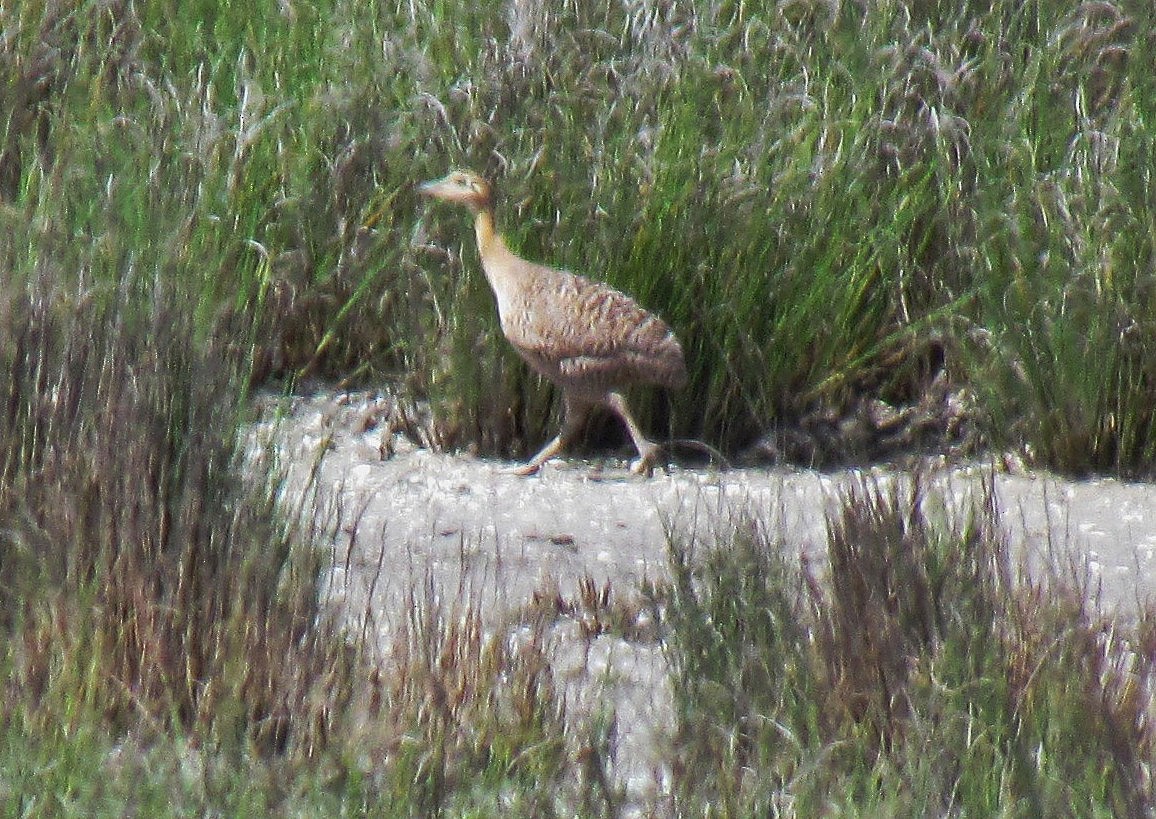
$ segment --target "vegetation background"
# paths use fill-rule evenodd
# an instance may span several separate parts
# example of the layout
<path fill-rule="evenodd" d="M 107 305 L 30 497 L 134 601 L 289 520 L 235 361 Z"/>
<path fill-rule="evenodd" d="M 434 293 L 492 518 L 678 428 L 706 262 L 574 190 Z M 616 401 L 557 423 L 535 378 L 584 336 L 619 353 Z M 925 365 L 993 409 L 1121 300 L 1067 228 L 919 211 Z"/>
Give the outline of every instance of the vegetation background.
<path fill-rule="evenodd" d="M 119 804 L 256 811 L 290 797 L 408 812 L 452 805 L 460 783 L 445 772 L 484 767 L 541 811 L 572 759 L 548 741 L 554 712 L 536 674 L 489 679 L 528 694 L 514 734 L 536 753 L 487 756 L 428 716 L 415 689 L 375 669 L 318 614 L 316 537 L 275 511 L 275 488 L 241 480 L 237 448 L 253 385 L 319 378 L 382 384 L 431 401 L 436 443 L 516 456 L 544 438 L 556 397 L 503 346 L 464 218 L 418 204 L 413 184 L 466 164 L 496 180 L 504 229 L 521 253 L 604 278 L 662 314 L 684 340 L 692 384 L 683 394 L 649 398 L 643 422 L 735 452 L 781 427 L 847 415 L 869 399 L 897 406 L 956 395 L 982 441 L 1062 472 L 1151 476 L 1154 454 L 1156 33 L 1151 5 L 1138 2 L 840 0 L 571 2 L 274 0 L 253 1 L 0 0 L 0 594 L 5 680 L 0 796 L 15 813 L 111 811 Z M 999 714 L 984 724 L 991 753 L 962 757 L 922 779 L 949 813 L 964 799 L 1097 811 L 1151 806 L 1149 762 L 1121 760 L 1110 734 L 1067 735 L 1046 712 L 1033 761 L 1021 699 L 986 692 L 982 709 L 958 685 L 960 714 Z M 908 736 L 870 706 L 841 711 L 817 693 L 810 733 L 785 732 L 809 764 L 833 772 L 816 793 L 910 798 Z M 382 707 L 420 738 L 411 759 L 380 737 L 385 775 L 336 726 Z M 1146 689 L 1101 687 L 1090 659 L 1052 690 L 1110 693 L 1062 701 L 1094 721 L 1124 701 L 1142 710 Z M 1039 655 L 1002 602 L 994 630 L 1017 647 L 979 677 Z M 743 740 L 706 755 L 737 770 L 779 759 L 745 752 L 771 740 L 742 731 Z M 718 802 L 740 812 L 762 796 L 736 779 Z M 1150 727 L 1134 719 L 1112 722 L 1138 748 L 1151 750 Z M 506 720 L 497 694 L 480 700 L 470 719 Z M 874 750 L 860 766 L 836 751 L 862 739 Z M 973 764 L 989 774 L 973 791 L 958 785 Z M 818 664 L 844 680 L 851 653 Z M 688 686 L 703 668 L 683 660 Z M 917 643 L 930 651 L 954 631 Z"/>

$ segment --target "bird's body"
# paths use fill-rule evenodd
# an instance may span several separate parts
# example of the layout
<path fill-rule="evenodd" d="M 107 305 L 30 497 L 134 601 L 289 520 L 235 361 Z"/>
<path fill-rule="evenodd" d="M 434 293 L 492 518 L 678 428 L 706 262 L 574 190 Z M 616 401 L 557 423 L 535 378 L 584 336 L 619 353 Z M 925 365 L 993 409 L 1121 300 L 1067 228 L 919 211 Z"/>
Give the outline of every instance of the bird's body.
<path fill-rule="evenodd" d="M 624 421 L 641 456 L 632 469 L 650 472 L 659 449 L 642 435 L 618 390 L 633 384 L 651 384 L 676 389 L 686 384 L 686 373 L 682 350 L 674 334 L 661 319 L 640 307 L 632 298 L 609 286 L 569 272 L 530 262 L 511 252 L 495 228 L 489 185 L 480 177 L 468 171 L 453 171 L 443 179 L 420 186 L 423 194 L 467 205 L 474 215 L 476 236 L 483 268 L 496 299 L 503 334 L 532 369 L 562 389 L 565 413 L 562 431 L 521 470 L 530 475 L 571 441 L 594 406 L 606 406 Z"/>

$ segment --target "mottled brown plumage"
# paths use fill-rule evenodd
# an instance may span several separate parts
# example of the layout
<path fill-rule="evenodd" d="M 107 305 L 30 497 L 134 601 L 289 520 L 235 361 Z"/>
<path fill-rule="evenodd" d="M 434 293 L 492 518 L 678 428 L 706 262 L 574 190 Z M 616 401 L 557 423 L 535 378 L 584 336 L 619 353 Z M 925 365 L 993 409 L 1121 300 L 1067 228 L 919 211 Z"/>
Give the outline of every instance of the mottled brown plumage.
<path fill-rule="evenodd" d="M 466 205 L 474 216 L 476 236 L 484 271 L 496 298 L 502 332 L 530 367 L 563 390 L 564 416 L 562 431 L 519 471 L 531 475 L 572 440 L 594 406 L 606 406 L 623 420 L 640 455 L 631 470 L 649 475 L 660 448 L 643 436 L 618 389 L 634 384 L 653 384 L 674 389 L 686 384 L 686 372 L 681 345 L 666 324 L 620 291 L 585 277 L 524 260 L 511 252 L 495 229 L 490 185 L 471 171 L 455 170 L 442 179 L 419 186 L 421 194 Z"/>

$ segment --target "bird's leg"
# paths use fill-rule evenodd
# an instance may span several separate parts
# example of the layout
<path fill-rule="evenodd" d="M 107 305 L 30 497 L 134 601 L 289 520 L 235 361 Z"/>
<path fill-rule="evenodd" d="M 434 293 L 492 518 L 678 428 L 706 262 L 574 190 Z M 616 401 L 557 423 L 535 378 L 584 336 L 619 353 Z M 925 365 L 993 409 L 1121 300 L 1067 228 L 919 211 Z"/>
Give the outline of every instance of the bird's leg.
<path fill-rule="evenodd" d="M 516 475 L 527 476 L 537 473 L 543 464 L 567 446 L 580 430 L 589 413 L 592 405 L 588 402 L 573 399 L 566 395 L 564 402 L 562 427 L 559 434 L 548 443 L 526 464 L 514 470 Z"/>
<path fill-rule="evenodd" d="M 626 401 L 619 393 L 611 392 L 606 399 L 606 404 L 624 423 L 640 455 L 639 459 L 631 463 L 631 472 L 640 475 L 644 474 L 648 476 L 652 475 L 654 464 L 661 451 L 660 446 L 648 440 L 642 433 L 629 411 Z"/>

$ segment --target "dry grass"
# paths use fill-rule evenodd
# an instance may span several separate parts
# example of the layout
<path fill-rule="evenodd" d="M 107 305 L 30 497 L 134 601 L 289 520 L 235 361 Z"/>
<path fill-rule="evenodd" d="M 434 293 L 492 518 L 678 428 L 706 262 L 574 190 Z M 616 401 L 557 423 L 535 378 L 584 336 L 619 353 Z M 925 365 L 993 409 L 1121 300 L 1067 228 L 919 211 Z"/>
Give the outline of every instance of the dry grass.
<path fill-rule="evenodd" d="M 281 523 L 271 487 L 242 483 L 234 460 L 239 406 L 220 397 L 237 394 L 242 364 L 210 343 L 201 350 L 184 343 L 189 321 L 160 293 L 152 315 L 136 315 L 131 304 L 68 306 L 49 293 L 37 300 L 17 293 L 8 301 L 5 352 L 0 487 L 0 590 L 5 612 L 0 660 L 5 670 L 5 700 L 0 719 L 10 741 L 18 737 L 46 754 L 74 732 L 103 727 L 110 739 L 130 735 L 146 749 L 177 735 L 229 758 L 311 757 L 326 750 L 358 675 L 356 654 L 319 609 L 316 580 L 323 556 L 311 545 L 320 534 Z"/>
<path fill-rule="evenodd" d="M 506 792 L 526 815 L 556 815 L 568 765 L 565 715 L 557 693 L 546 649 L 547 634 L 541 625 L 523 629 L 499 629 L 491 635 L 483 635 L 482 616 L 476 605 L 462 599 L 449 606 L 441 603 L 431 581 L 407 599 L 409 616 L 394 639 L 392 652 L 371 699 L 365 738 L 375 751 L 371 770 L 384 780 L 380 792 L 394 795 L 400 806 L 426 815 L 496 807 L 499 795 Z"/>
<path fill-rule="evenodd" d="M 829 583 L 805 562 L 795 567 L 780 545 L 757 527 L 743 526 L 722 549 L 710 543 L 701 562 L 689 563 L 687 548 L 674 541 L 676 584 L 668 618 L 679 719 L 677 785 L 679 811 L 725 815 L 779 812 L 795 816 L 842 810 L 893 815 L 990 815 L 1023 811 L 1036 815 L 1144 815 L 1156 806 L 1156 791 L 1148 764 L 1156 750 L 1152 721 L 1156 659 L 1148 649 L 1151 611 L 1133 626 L 1108 617 L 1067 569 L 1054 568 L 1044 579 L 1031 579 L 1009 556 L 989 485 L 971 507 L 951 512 L 919 477 L 883 485 L 867 481 L 842 495 L 828 525 Z"/>

